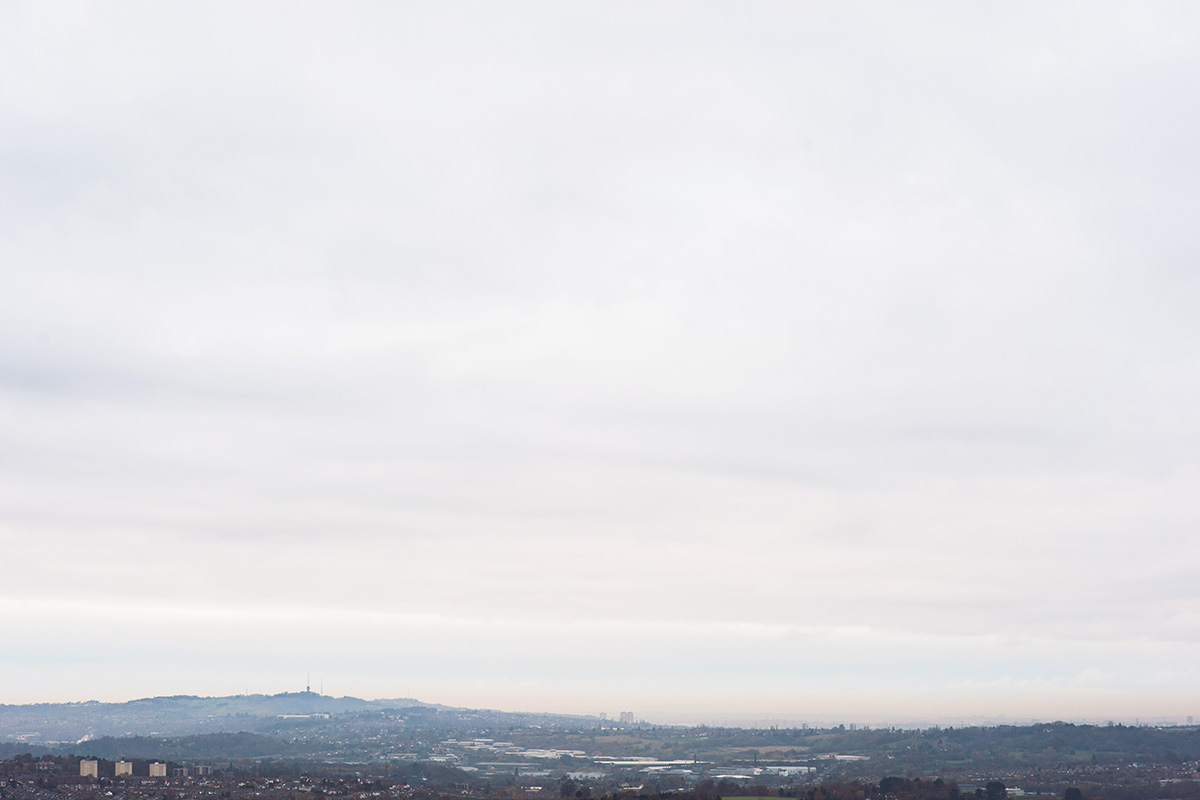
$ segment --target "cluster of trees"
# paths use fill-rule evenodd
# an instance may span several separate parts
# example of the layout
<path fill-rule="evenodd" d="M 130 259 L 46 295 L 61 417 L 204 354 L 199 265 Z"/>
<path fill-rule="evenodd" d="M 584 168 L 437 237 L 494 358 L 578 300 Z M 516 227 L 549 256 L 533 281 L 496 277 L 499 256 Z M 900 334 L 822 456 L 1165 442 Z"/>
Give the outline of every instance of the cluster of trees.
<path fill-rule="evenodd" d="M 128 758 L 229 760 L 287 755 L 299 748 L 278 738 L 247 732 L 219 733 L 167 738 L 138 736 L 126 737 L 103 737 L 76 744 L 75 748 L 86 751 L 87 756 L 111 760 Z"/>
<path fill-rule="evenodd" d="M 49 748 L 38 746 L 32 746 L 26 743 L 8 742 L 0 742 L 0 760 L 15 759 L 27 759 L 34 760 L 38 757 L 49 754 Z"/>
<path fill-rule="evenodd" d="M 800 800 L 966 800 L 954 782 L 946 782 L 941 779 L 927 780 L 916 778 L 887 777 L 877 783 L 854 780 L 846 781 L 827 781 L 811 786 L 787 786 L 776 789 L 761 784 L 746 786 L 727 780 L 703 780 L 691 790 L 662 793 L 619 792 L 605 797 L 614 800 L 650 800 L 654 798 L 670 798 L 674 800 L 719 800 L 733 798 L 753 798 L 776 797 Z M 978 790 L 978 800 L 1005 800 L 1007 790 L 1002 782 L 992 781 L 985 790 Z"/>
<path fill-rule="evenodd" d="M 626 790 L 605 795 L 597 800 L 730 800 L 775 797 L 803 800 L 969 800 L 1007 800 L 1007 788 L 1003 782 L 994 780 L 970 794 L 963 794 L 956 783 L 940 779 L 928 780 L 917 778 L 887 777 L 876 783 L 855 780 L 843 781 L 828 781 L 809 787 L 784 787 L 775 791 L 764 785 L 743 786 L 725 780 L 717 781 L 707 780 L 699 782 L 691 791 L 657 792 Z M 1065 791 L 1063 800 L 1150 800 L 1169 797 L 1173 800 L 1200 800 L 1200 783 L 1192 783 L 1193 792 L 1165 795 L 1157 792 L 1158 785 L 1145 787 L 1147 792 L 1140 795 L 1086 794 L 1075 786 Z M 575 783 L 563 781 L 559 796 L 580 798 L 591 796 L 575 792 Z"/>
<path fill-rule="evenodd" d="M 1134 781 L 1117 785 L 1097 785 L 1083 784 L 1078 791 L 1082 797 L 1066 797 L 1065 800 L 1079 800 L 1102 797 L 1106 800 L 1200 800 L 1200 781 L 1190 780 L 1160 782 L 1156 781 L 1146 782 Z"/>

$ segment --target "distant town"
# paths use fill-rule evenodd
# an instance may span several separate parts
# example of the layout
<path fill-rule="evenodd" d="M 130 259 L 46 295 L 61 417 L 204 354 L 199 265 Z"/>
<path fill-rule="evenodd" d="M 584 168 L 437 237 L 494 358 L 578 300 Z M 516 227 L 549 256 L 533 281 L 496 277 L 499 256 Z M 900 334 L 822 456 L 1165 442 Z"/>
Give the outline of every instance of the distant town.
<path fill-rule="evenodd" d="M 79 703 L 0 706 L 0 797 L 9 800 L 238 800 L 245 798 L 313 800 L 335 796 L 373 798 L 668 798 L 794 797 L 812 800 L 942 800 L 1052 797 L 1068 799 L 1145 800 L 1200 797 L 1200 726 L 1085 725 L 1057 722 L 1018 726 L 897 727 L 817 726 L 747 728 L 649 725 L 631 711 L 593 716 L 526 714 L 438 706 L 411 699 L 375 701 L 330 697 L 307 691 L 274 695 L 148 698 L 124 703 Z"/>

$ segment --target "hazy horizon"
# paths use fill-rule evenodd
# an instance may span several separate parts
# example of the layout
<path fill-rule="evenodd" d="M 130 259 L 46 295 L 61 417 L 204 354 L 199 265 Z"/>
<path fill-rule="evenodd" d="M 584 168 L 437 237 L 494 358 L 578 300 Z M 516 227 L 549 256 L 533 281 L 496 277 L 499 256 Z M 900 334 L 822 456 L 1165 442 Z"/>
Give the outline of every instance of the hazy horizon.
<path fill-rule="evenodd" d="M 1200 274 L 1195 221 L 1200 218 L 1200 7 L 1184 3 L 829 4 L 624 2 L 119 4 L 12 2 L 0 9 L 0 538 L 0 702 L 276 691 L 309 670 L 327 693 L 524 710 L 811 719 L 1148 719 L 1200 714 Z"/>
<path fill-rule="evenodd" d="M 836 727 L 840 725 L 864 729 L 893 727 L 908 729 L 936 727 L 993 727 L 1001 725 L 1034 725 L 1057 722 L 1079 725 L 1191 725 L 1192 714 L 1172 714 L 1149 717 L 1011 717 L 1003 713 L 990 715 L 892 716 L 871 713 L 837 714 L 766 713 L 751 711 L 717 713 L 687 712 L 652 712 L 648 715 L 632 710 L 636 724 L 679 726 L 700 725 L 752 728 Z M 410 700 L 450 708 L 470 708 L 441 703 L 435 699 L 404 696 L 358 697 L 353 695 L 334 695 L 327 693 L 319 685 L 295 690 L 283 690 L 276 692 L 243 692 L 230 695 L 199 695 L 188 693 L 150 697 L 141 696 L 102 700 L 95 698 L 45 701 L 18 705 L 107 703 L 117 705 L 145 700 L 184 697 L 211 699 L 246 697 L 284 697 L 310 694 L 336 701 L 350 699 L 374 702 Z M 607 710 L 552 710 L 537 708 L 481 708 L 477 710 L 532 714 L 555 714 L 616 720 L 620 712 Z"/>

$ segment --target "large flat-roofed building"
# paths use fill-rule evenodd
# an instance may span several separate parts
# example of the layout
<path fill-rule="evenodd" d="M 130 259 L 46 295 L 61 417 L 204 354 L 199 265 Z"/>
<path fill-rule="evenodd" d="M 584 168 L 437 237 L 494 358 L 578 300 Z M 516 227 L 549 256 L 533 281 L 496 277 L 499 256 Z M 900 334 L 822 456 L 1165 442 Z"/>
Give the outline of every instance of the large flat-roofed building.
<path fill-rule="evenodd" d="M 153 778 L 156 777 L 166 777 L 167 773 L 167 764 L 159 762 L 154 762 L 149 765 L 149 777 Z"/>
<path fill-rule="evenodd" d="M 132 762 L 126 761 L 116 761 L 114 768 L 114 776 L 118 777 L 126 775 L 132 775 L 133 771 L 133 766 Z"/>
<path fill-rule="evenodd" d="M 80 777 L 94 777 L 98 778 L 98 761 L 93 759 L 91 760 L 86 759 L 80 761 Z"/>

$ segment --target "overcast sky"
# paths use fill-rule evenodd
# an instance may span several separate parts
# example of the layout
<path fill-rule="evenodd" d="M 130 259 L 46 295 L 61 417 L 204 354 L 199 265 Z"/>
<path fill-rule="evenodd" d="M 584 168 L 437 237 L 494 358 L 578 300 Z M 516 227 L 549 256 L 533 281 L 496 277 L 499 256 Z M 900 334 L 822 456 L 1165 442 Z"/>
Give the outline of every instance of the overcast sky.
<path fill-rule="evenodd" d="M 300 690 L 311 672 L 314 691 L 497 708 L 706 720 L 736 713 L 788 719 L 894 719 L 985 716 L 1090 719 L 1200 715 L 1200 244 L 1200 8 L 1191 3 L 638 3 L 3 3 L 0 22 L 0 703 Z"/>

